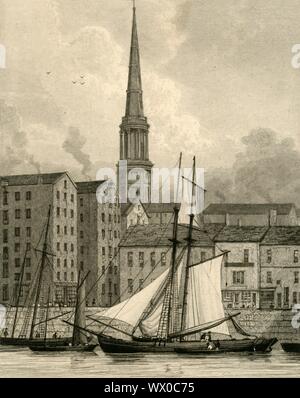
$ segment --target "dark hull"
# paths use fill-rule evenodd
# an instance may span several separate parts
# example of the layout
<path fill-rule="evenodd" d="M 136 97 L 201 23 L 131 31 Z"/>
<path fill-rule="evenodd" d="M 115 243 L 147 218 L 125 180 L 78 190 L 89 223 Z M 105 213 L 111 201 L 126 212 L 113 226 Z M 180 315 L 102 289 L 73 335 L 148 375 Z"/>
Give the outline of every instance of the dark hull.
<path fill-rule="evenodd" d="M 29 345 L 34 346 L 45 345 L 45 340 L 43 339 L 37 339 L 21 338 L 17 338 L 4 337 L 0 338 L 0 345 L 28 347 Z M 62 338 L 60 339 L 47 339 L 47 345 L 65 345 L 72 341 L 72 339 L 70 338 Z"/>
<path fill-rule="evenodd" d="M 94 345 L 74 346 L 48 346 L 50 345 L 44 346 L 36 346 L 38 345 L 33 346 L 29 345 L 30 350 L 34 351 L 35 352 L 91 352 L 95 349 L 97 345 L 93 344 Z"/>
<path fill-rule="evenodd" d="M 300 342 L 298 343 L 290 343 L 284 342 L 286 343 L 281 343 L 281 345 L 283 349 L 285 352 L 300 353 Z"/>
<path fill-rule="evenodd" d="M 156 341 L 137 341 L 139 340 L 127 341 L 106 336 L 98 335 L 99 344 L 103 351 L 109 353 L 140 353 L 144 352 L 155 353 L 173 352 L 182 353 L 201 353 L 224 352 L 267 352 L 271 351 L 271 347 L 276 343 L 277 339 L 254 339 L 232 340 L 220 340 L 220 347 L 219 351 L 213 350 L 208 350 L 205 342 L 196 341 L 176 342 L 162 342 L 160 343 Z"/>

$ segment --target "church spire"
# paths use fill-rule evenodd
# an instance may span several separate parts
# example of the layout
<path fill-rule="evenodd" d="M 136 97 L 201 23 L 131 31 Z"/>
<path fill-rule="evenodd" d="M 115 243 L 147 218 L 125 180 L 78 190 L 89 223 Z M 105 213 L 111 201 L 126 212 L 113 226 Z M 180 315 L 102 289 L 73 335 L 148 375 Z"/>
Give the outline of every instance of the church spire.
<path fill-rule="evenodd" d="M 128 83 L 127 90 L 126 112 L 125 117 L 135 117 L 139 118 L 144 116 L 143 103 L 143 98 L 142 85 L 141 74 L 140 61 L 139 46 L 137 29 L 136 14 L 136 8 L 134 2 L 133 11 L 132 32 L 131 41 L 131 45 L 129 67 Z"/>

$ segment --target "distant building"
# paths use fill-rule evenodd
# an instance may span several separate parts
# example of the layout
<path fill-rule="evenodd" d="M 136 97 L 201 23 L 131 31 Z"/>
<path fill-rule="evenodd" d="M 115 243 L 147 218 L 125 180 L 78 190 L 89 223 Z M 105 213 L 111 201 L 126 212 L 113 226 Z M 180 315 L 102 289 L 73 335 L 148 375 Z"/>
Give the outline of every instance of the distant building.
<path fill-rule="evenodd" d="M 86 285 L 86 301 L 89 306 L 110 306 L 119 301 L 119 254 L 118 247 L 120 239 L 121 224 L 120 207 L 118 203 L 99 203 L 96 196 L 97 190 L 105 181 L 94 181 L 92 182 L 79 182 L 76 184 L 78 188 L 78 266 L 85 273 L 90 271 Z"/>
<path fill-rule="evenodd" d="M 217 235 L 214 240 L 216 247 L 216 253 L 220 253 L 223 251 L 228 251 L 222 269 L 222 283 L 223 301 L 226 308 L 259 308 L 260 304 L 260 243 L 268 231 L 268 227 L 264 227 L 248 226 L 244 227 L 230 226 L 225 226 Z"/>
<path fill-rule="evenodd" d="M 222 203 L 220 204 L 210 204 L 203 212 L 201 216 L 202 223 L 217 223 L 232 226 L 294 226 L 298 225 L 297 211 L 295 205 L 291 203 L 284 204 L 278 204 L 274 203 L 268 204 L 240 204 Z"/>
<path fill-rule="evenodd" d="M 260 283 L 261 287 L 261 308 L 289 309 L 295 304 L 300 302 L 300 227 L 271 227 L 268 231 L 261 243 L 260 249 L 261 267 Z"/>
<path fill-rule="evenodd" d="M 0 302 L 6 304 L 15 302 L 17 290 L 21 282 L 21 271 L 25 260 L 24 276 L 22 281 L 21 304 L 26 298 L 30 287 L 34 282 L 42 254 L 34 249 L 41 251 L 49 207 L 51 205 L 51 217 L 47 251 L 50 255 L 46 273 L 51 290 L 50 297 L 51 302 L 68 305 L 74 303 L 76 291 L 77 271 L 77 187 L 66 171 L 61 173 L 9 176 L 0 178 Z M 48 293 L 44 291 L 41 296 L 46 302 Z"/>
<path fill-rule="evenodd" d="M 120 288 L 121 302 L 147 285 L 156 278 L 170 266 L 171 259 L 172 245 L 171 241 L 173 224 L 151 224 L 149 225 L 136 225 L 129 228 L 120 243 Z M 206 233 L 194 227 L 193 234 L 192 264 L 198 261 L 203 261 L 214 256 L 214 243 Z M 188 234 L 188 225 L 179 225 L 178 230 L 178 239 L 180 243 L 178 246 L 178 256 L 185 245 Z"/>

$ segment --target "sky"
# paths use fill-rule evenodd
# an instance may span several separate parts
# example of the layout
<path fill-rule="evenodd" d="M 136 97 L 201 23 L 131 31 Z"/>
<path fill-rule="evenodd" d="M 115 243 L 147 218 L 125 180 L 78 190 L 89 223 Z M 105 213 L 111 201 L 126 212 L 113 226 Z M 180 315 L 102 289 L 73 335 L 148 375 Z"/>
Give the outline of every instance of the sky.
<path fill-rule="evenodd" d="M 292 67 L 292 47 L 300 41 L 300 8 L 297 0 L 136 0 L 144 96 L 144 108 L 150 124 L 150 159 L 159 167 L 173 167 L 182 149 L 186 167 L 190 164 L 195 153 L 198 167 L 205 168 L 209 201 L 299 201 L 300 181 L 298 174 L 300 162 L 300 70 Z M 6 69 L 0 69 L 0 175 L 20 173 L 47 172 L 69 170 L 75 180 L 95 179 L 99 167 L 115 167 L 119 152 L 119 127 L 125 108 L 132 13 L 132 2 L 127 0 L 0 0 L 0 43 L 6 47 Z"/>

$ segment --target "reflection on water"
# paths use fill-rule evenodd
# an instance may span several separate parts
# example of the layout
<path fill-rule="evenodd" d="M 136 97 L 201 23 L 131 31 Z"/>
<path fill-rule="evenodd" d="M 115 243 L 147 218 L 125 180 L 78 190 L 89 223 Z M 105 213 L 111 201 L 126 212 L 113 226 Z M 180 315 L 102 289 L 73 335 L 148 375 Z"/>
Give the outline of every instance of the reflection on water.
<path fill-rule="evenodd" d="M 94 353 L 33 353 L 28 348 L 0 347 L 0 377 L 66 377 L 70 378 L 91 377 L 111 377 L 115 378 L 130 377 L 252 377 L 300 377 L 300 354 L 288 354 L 278 348 L 267 354 L 227 354 L 205 355 L 159 354 L 106 354 L 98 347 Z"/>

